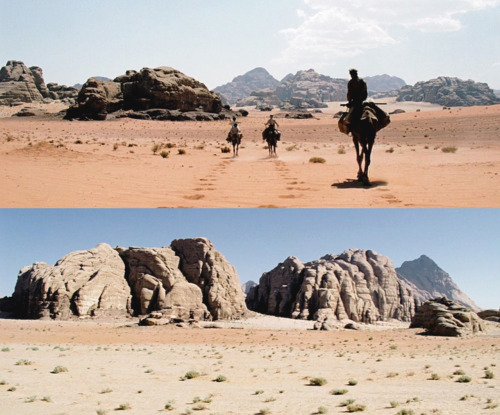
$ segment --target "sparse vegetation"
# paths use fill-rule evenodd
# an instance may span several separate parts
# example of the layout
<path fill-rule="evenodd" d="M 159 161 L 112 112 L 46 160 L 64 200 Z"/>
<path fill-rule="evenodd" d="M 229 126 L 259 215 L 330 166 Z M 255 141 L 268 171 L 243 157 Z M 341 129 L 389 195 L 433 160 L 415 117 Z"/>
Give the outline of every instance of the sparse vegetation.
<path fill-rule="evenodd" d="M 170 154 L 170 151 L 162 151 L 160 154 L 161 157 L 164 158 L 168 158 Z"/>
<path fill-rule="evenodd" d="M 318 409 L 317 414 L 324 414 L 328 413 L 328 409 L 326 407 L 322 406 L 321 405 Z"/>
<path fill-rule="evenodd" d="M 346 389 L 338 389 L 330 391 L 330 394 L 333 395 L 343 395 L 348 393 L 348 390 Z"/>
<path fill-rule="evenodd" d="M 181 381 L 193 379 L 198 377 L 202 375 L 199 372 L 192 370 L 187 372 L 186 373 L 183 378 L 182 376 L 180 379 Z"/>
<path fill-rule="evenodd" d="M 495 377 L 493 372 L 491 370 L 487 370 L 486 368 L 485 372 L 485 376 L 483 376 L 487 379 L 493 379 Z"/>
<path fill-rule="evenodd" d="M 164 407 L 164 410 L 171 411 L 175 409 L 174 405 L 174 401 L 172 400 L 171 400 L 167 402 Z"/>
<path fill-rule="evenodd" d="M 182 149 L 178 149 L 178 153 L 179 155 L 183 155 L 187 154 L 186 150 L 181 148 Z"/>
<path fill-rule="evenodd" d="M 348 385 L 351 386 L 355 386 L 359 383 L 357 382 L 359 381 L 355 380 L 352 379 L 348 381 Z"/>
<path fill-rule="evenodd" d="M 326 160 L 324 158 L 320 157 L 313 157 L 309 159 L 310 164 L 311 163 L 318 164 L 318 163 L 321 164 L 326 163 Z"/>
<path fill-rule="evenodd" d="M 344 145 L 339 145 L 337 149 L 337 153 L 340 154 L 346 154 L 346 150 Z"/>
<path fill-rule="evenodd" d="M 309 380 L 309 384 L 312 386 L 324 386 L 326 383 L 327 385 L 327 380 L 323 378 L 319 377 L 314 377 L 316 378 L 312 378 Z"/>
<path fill-rule="evenodd" d="M 66 367 L 62 366 L 56 366 L 52 371 L 51 373 L 56 374 L 67 372 L 68 372 L 68 369 Z"/>
<path fill-rule="evenodd" d="M 116 409 L 117 410 L 129 410 L 131 409 L 131 405 L 128 403 L 123 403 L 119 405 Z"/>
<path fill-rule="evenodd" d="M 26 359 L 20 359 L 22 360 L 18 360 L 15 364 L 17 366 L 28 366 L 33 364 L 33 362 Z"/>
<path fill-rule="evenodd" d="M 394 148 L 392 147 L 391 147 L 384 152 L 389 153 L 393 153 L 394 152 Z"/>
<path fill-rule="evenodd" d="M 441 148 L 441 151 L 445 153 L 455 153 L 457 151 L 457 147 L 453 146 L 446 146 Z"/>
<path fill-rule="evenodd" d="M 229 147 L 225 146 L 223 147 L 221 147 L 221 152 L 224 153 L 230 153 L 231 151 L 231 149 Z"/>
<path fill-rule="evenodd" d="M 216 376 L 218 377 L 214 379 L 214 382 L 226 382 L 227 380 L 226 376 L 222 375 L 218 375 L 220 376 Z"/>
<path fill-rule="evenodd" d="M 470 376 L 464 375 L 460 377 L 457 380 L 458 383 L 468 383 L 472 381 L 470 380 L 472 380 Z"/>
<path fill-rule="evenodd" d="M 348 405 L 346 408 L 348 412 L 361 412 L 366 410 L 366 406 L 361 404 L 353 404 L 355 403 Z"/>

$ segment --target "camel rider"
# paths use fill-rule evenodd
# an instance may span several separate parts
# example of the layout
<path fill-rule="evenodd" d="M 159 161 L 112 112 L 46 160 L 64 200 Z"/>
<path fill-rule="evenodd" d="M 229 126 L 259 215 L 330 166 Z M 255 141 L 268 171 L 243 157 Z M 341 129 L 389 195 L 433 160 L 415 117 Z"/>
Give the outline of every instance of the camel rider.
<path fill-rule="evenodd" d="M 231 141 L 231 137 L 240 134 L 240 130 L 236 119 L 236 116 L 233 116 L 232 124 L 231 129 L 228 135 L 227 140 L 229 142 Z"/>
<path fill-rule="evenodd" d="M 263 140 L 265 140 L 267 136 L 267 134 L 271 132 L 272 131 L 276 131 L 279 126 L 275 119 L 274 119 L 272 114 L 271 114 L 269 119 L 266 123 L 265 125 L 266 127 L 263 133 Z"/>
<path fill-rule="evenodd" d="M 353 68 L 349 70 L 351 78 L 348 83 L 347 98 L 349 110 L 349 113 L 346 119 L 346 123 L 351 123 L 361 118 L 363 103 L 367 98 L 367 87 L 366 83 L 363 79 L 358 77 L 358 70 Z"/>

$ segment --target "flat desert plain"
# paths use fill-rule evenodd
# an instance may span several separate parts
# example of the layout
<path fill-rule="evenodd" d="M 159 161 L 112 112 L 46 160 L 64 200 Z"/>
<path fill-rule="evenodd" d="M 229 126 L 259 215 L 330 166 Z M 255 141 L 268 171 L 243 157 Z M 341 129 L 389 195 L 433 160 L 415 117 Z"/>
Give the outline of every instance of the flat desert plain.
<path fill-rule="evenodd" d="M 215 122 L 172 122 L 135 120 L 126 118 L 97 122 L 66 121 L 53 117 L 11 117 L 21 107 L 0 109 L 0 207 L 47 207 L 70 208 L 78 207 L 203 208 L 209 207 L 244 208 L 273 207 L 280 208 L 395 207 L 500 207 L 500 105 L 448 109 L 424 103 L 398 103 L 389 101 L 384 108 L 388 113 L 399 107 L 407 112 L 391 115 L 392 123 L 377 135 L 370 170 L 371 188 L 360 186 L 356 181 L 357 167 L 351 138 L 339 132 L 334 114 L 342 108 L 335 102 L 312 119 L 303 120 L 280 118 L 279 110 L 274 110 L 282 133 L 277 158 L 270 158 L 260 135 L 270 113 L 251 110 L 249 116 L 238 120 L 244 135 L 239 157 L 221 151 L 230 127 L 230 120 Z M 57 104 L 46 104 L 43 109 L 54 113 L 61 109 Z M 323 158 L 325 163 L 311 163 L 311 158 Z"/>
<path fill-rule="evenodd" d="M 85 414 L 272 414 L 340 414 L 360 411 L 370 414 L 500 414 L 500 326 L 488 322 L 487 332 L 473 337 L 451 338 L 421 336 L 420 331 L 396 323 L 383 326 L 363 326 L 360 331 L 344 330 L 322 332 L 310 330 L 310 323 L 258 316 L 244 321 L 217 324 L 203 328 L 155 327 L 140 327 L 134 322 L 102 322 L 90 321 L 68 322 L 0 320 L 0 414 L 72 415 Z"/>

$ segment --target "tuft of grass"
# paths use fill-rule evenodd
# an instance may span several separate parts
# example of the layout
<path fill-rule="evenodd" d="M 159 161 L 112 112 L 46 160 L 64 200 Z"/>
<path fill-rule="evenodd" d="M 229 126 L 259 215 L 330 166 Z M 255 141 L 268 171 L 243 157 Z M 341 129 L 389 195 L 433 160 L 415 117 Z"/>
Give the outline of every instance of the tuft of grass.
<path fill-rule="evenodd" d="M 67 372 L 68 372 L 68 369 L 66 367 L 62 366 L 56 366 L 51 373 L 56 374 Z"/>
<path fill-rule="evenodd" d="M 320 406 L 317 411 L 317 414 L 324 414 L 328 413 L 328 409 L 326 407 L 322 406 Z"/>
<path fill-rule="evenodd" d="M 470 376 L 464 375 L 458 378 L 456 382 L 461 383 L 468 383 L 472 381 L 470 380 L 472 380 Z"/>
<path fill-rule="evenodd" d="M 319 164 L 317 163 L 322 164 L 326 163 L 326 160 L 324 158 L 320 157 L 313 157 L 309 159 L 309 161 L 310 163 Z"/>
<path fill-rule="evenodd" d="M 17 366 L 28 366 L 33 364 L 33 362 L 26 359 L 20 359 L 22 360 L 18 360 L 15 364 Z"/>
<path fill-rule="evenodd" d="M 338 154 L 346 154 L 346 150 L 344 145 L 339 145 L 337 151 Z"/>
<path fill-rule="evenodd" d="M 105 394 L 113 392 L 113 390 L 109 388 L 106 388 L 102 390 L 98 393 L 102 394 Z"/>
<path fill-rule="evenodd" d="M 0 350 L 3 352 L 9 352 L 10 350 L 10 348 L 8 347 L 4 347 Z"/>
<path fill-rule="evenodd" d="M 96 412 L 97 415 L 106 415 L 107 413 L 107 411 L 103 409 L 97 409 Z"/>
<path fill-rule="evenodd" d="M 389 153 L 393 153 L 394 152 L 394 148 L 392 147 L 391 147 L 384 152 Z"/>
<path fill-rule="evenodd" d="M 178 149 L 178 153 L 179 155 L 183 155 L 187 154 L 186 150 L 184 149 Z"/>
<path fill-rule="evenodd" d="M 457 147 L 453 146 L 446 146 L 441 148 L 441 151 L 445 153 L 455 153 L 457 151 Z"/>
<path fill-rule="evenodd" d="M 120 404 L 116 410 L 129 410 L 131 409 L 131 405 L 128 403 L 122 403 L 124 404 Z"/>
<path fill-rule="evenodd" d="M 348 385 L 351 386 L 355 386 L 359 383 L 357 382 L 359 381 L 355 380 L 352 379 L 348 381 Z"/>
<path fill-rule="evenodd" d="M 485 376 L 483 376 L 487 379 L 493 379 L 495 377 L 493 372 L 489 370 L 485 370 Z"/>
<path fill-rule="evenodd" d="M 314 377 L 316 378 L 312 378 L 309 380 L 309 384 L 312 386 L 324 386 L 326 383 L 327 385 L 327 380 L 323 378 L 319 377 Z"/>
<path fill-rule="evenodd" d="M 346 389 L 338 389 L 330 391 L 330 394 L 333 395 L 343 395 L 348 393 L 348 390 Z"/>
<path fill-rule="evenodd" d="M 267 408 L 262 408 L 264 409 L 260 409 L 256 414 L 257 415 L 266 415 L 270 414 L 270 410 Z"/>
<path fill-rule="evenodd" d="M 349 405 L 353 404 L 355 401 L 355 399 L 349 399 L 345 401 L 342 401 L 339 406 L 343 407 L 347 407 Z"/>
<path fill-rule="evenodd" d="M 26 403 L 31 403 L 36 401 L 37 400 L 37 396 L 32 396 L 27 398 L 23 401 Z"/>
<path fill-rule="evenodd" d="M 428 379 L 431 380 L 439 380 L 440 378 L 440 376 L 436 373 L 432 373 L 430 378 Z"/>
<path fill-rule="evenodd" d="M 398 415 L 414 415 L 414 411 L 410 409 L 404 409 L 400 410 L 397 414 Z"/>
<path fill-rule="evenodd" d="M 227 377 L 223 375 L 218 375 L 220 376 L 216 376 L 218 377 L 214 379 L 214 382 L 225 382 L 227 381 Z"/>
<path fill-rule="evenodd" d="M 185 373 L 184 377 L 180 378 L 181 381 L 193 379 L 198 377 L 201 376 L 199 372 L 192 370 Z"/>
<path fill-rule="evenodd" d="M 348 412 L 361 412 L 366 410 L 366 406 L 361 404 L 351 404 L 346 407 L 346 408 Z"/>
<path fill-rule="evenodd" d="M 223 147 L 221 147 L 221 152 L 224 153 L 230 153 L 231 151 L 231 149 L 229 147 L 225 146 Z"/>
<path fill-rule="evenodd" d="M 164 410 L 171 411 L 175 409 L 174 405 L 174 401 L 172 400 L 171 400 L 167 402 L 164 407 Z"/>
<path fill-rule="evenodd" d="M 168 158 L 170 154 L 170 151 L 165 151 L 165 150 L 161 152 L 160 155 L 163 158 Z"/>

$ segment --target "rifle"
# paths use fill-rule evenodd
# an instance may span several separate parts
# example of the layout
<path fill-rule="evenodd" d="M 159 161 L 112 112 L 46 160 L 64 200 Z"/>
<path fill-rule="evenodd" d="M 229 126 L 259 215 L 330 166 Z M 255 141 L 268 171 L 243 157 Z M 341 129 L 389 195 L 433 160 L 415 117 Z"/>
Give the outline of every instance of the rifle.
<path fill-rule="evenodd" d="M 363 106 L 365 104 L 384 105 L 387 105 L 387 103 L 383 102 L 363 102 Z M 339 105 L 345 107 L 349 107 L 352 105 L 349 103 L 345 103 L 347 104 L 341 104 Z"/>

